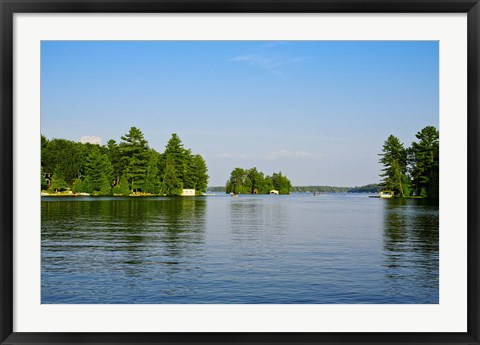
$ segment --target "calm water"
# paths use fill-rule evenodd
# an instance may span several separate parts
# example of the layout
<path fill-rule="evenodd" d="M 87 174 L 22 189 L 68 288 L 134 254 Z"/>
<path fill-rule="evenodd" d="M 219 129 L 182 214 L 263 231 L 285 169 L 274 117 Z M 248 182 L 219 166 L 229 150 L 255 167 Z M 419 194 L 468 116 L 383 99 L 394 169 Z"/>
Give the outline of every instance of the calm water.
<path fill-rule="evenodd" d="M 235 198 L 223 195 L 189 198 L 42 198 L 42 303 L 346 303 L 438 303 L 438 228 L 439 216 L 438 207 L 421 200 L 386 200 L 351 194 L 322 194 L 318 196 L 295 194 L 288 196 L 242 196 Z"/>

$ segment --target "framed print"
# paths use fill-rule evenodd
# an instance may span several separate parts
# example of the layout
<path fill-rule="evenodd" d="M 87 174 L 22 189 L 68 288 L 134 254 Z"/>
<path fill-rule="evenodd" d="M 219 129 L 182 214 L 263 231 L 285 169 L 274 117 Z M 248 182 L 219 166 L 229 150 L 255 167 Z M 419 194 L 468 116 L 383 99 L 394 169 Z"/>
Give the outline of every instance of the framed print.
<path fill-rule="evenodd" d="M 478 188 L 479 1 L 347 1 L 273 2 L 61 1 L 6 1 L 1 2 L 2 31 L 1 48 L 1 247 L 0 340 L 2 344 L 91 343 L 165 344 L 174 343 L 416 343 L 478 344 Z"/>

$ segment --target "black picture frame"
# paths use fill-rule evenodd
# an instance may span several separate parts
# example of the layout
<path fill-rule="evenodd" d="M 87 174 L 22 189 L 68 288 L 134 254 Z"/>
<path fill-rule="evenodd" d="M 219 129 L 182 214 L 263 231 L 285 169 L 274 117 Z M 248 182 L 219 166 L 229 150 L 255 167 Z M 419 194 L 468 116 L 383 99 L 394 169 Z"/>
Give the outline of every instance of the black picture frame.
<path fill-rule="evenodd" d="M 1 68 L 0 72 L 1 88 L 1 105 L 0 128 L 1 132 L 0 169 L 0 268 L 0 344 L 193 344 L 202 343 L 271 344 L 275 343 L 290 344 L 312 343 L 327 344 L 479 344 L 479 259 L 480 245 L 478 233 L 479 227 L 479 145 L 479 115 L 480 83 L 479 59 L 480 5 L 478 0 L 405 0 L 401 1 L 373 0 L 230 0 L 201 0 L 197 1 L 171 0 L 88 0 L 78 1 L 56 0 L 0 0 L 1 32 L 0 48 Z M 13 332 L 13 228 L 13 184 L 4 181 L 14 181 L 13 160 L 13 17 L 15 13 L 111 13 L 265 13 L 457 13 L 467 13 L 468 43 L 468 211 L 468 329 L 466 333 L 17 333 Z"/>

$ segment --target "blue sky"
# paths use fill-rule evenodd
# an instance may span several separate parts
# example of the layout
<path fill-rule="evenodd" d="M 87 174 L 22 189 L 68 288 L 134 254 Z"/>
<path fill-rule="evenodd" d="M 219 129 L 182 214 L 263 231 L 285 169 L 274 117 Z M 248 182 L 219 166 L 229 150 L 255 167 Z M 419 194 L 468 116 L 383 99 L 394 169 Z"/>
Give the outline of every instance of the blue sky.
<path fill-rule="evenodd" d="M 41 132 L 48 138 L 64 138 L 76 141 L 99 138 L 104 145 L 110 138 L 118 141 L 133 126 L 140 128 L 151 146 L 161 153 L 172 132 L 177 133 L 186 147 L 203 156 L 209 168 L 210 185 L 223 185 L 234 167 L 249 168 L 255 166 L 266 174 L 281 171 L 296 185 L 323 185 L 352 186 L 378 182 L 381 167 L 377 160 L 385 138 L 394 133 L 407 147 L 415 138 L 415 133 L 427 125 L 439 126 L 438 42 L 428 41 L 111 41 L 43 41 L 41 47 Z"/>

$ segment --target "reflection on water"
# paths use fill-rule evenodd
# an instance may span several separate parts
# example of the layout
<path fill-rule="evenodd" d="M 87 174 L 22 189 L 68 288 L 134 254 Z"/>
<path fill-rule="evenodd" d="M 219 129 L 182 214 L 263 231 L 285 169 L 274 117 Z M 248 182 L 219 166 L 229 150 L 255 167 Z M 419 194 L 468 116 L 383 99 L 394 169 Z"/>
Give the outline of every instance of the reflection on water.
<path fill-rule="evenodd" d="M 388 200 L 367 198 L 363 195 L 324 194 L 315 197 L 308 195 L 274 196 L 242 196 L 235 198 L 225 196 L 186 198 L 42 198 L 42 303 L 438 303 L 438 207 L 421 200 Z"/>
<path fill-rule="evenodd" d="M 145 294 L 141 282 L 156 282 L 158 290 L 152 290 L 147 293 L 170 293 L 187 289 L 187 284 L 176 284 L 167 287 L 163 282 L 178 280 L 184 282 L 187 271 L 193 269 L 186 264 L 200 256 L 205 238 L 205 215 L 206 203 L 204 199 L 196 198 L 116 199 L 100 199 L 58 200 L 42 202 L 42 299 L 44 303 L 50 300 L 56 303 L 99 303 L 112 297 L 114 302 L 127 302 L 131 293 Z M 149 286 L 149 291 L 155 287 Z"/>
<path fill-rule="evenodd" d="M 438 284 L 439 242 L 438 205 L 430 201 L 415 199 L 394 199 L 385 204 L 384 229 L 385 229 L 384 244 L 385 263 L 387 282 L 389 286 L 389 293 L 393 296 L 402 295 L 407 302 L 410 298 L 430 298 L 438 303 Z M 407 289 L 413 283 L 422 285 L 422 289 L 411 291 Z"/>

